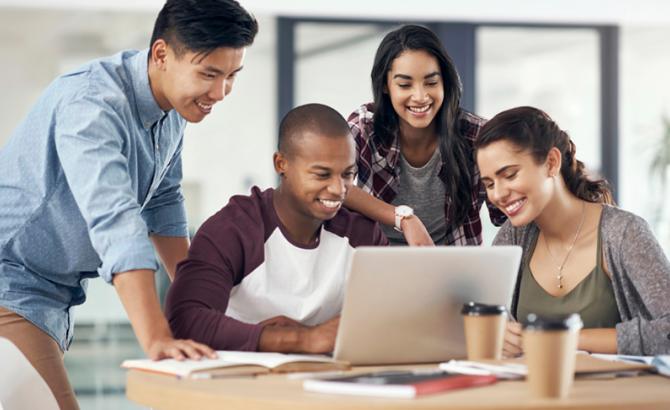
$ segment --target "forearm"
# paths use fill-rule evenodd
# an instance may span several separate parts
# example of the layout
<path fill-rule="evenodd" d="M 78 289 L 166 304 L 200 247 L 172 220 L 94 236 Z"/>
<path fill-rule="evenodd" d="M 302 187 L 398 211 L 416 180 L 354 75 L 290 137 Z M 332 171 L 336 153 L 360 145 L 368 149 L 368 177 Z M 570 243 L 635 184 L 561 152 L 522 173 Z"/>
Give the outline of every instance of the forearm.
<path fill-rule="evenodd" d="M 150 270 L 137 270 L 115 274 L 113 280 L 113 284 L 122 302 L 127 313 L 136 336 L 142 348 L 147 352 L 152 342 L 159 339 L 171 338 L 172 336 L 166 320 L 161 311 L 155 288 L 154 277 L 154 272 Z"/>
<path fill-rule="evenodd" d="M 395 222 L 395 207 L 363 191 L 361 188 L 354 186 L 349 191 L 345 200 L 344 204 L 346 207 L 362 214 L 373 220 L 385 225 L 394 226 Z"/>
<path fill-rule="evenodd" d="M 259 342 L 262 329 L 261 325 L 246 323 L 228 316 L 222 311 L 204 306 L 196 301 L 181 303 L 173 307 L 165 308 L 171 330 L 177 338 L 191 339 L 209 346 L 217 350 L 228 350 L 251 351 L 259 350 Z"/>
<path fill-rule="evenodd" d="M 599 329 L 584 329 L 580 331 L 578 347 L 579 350 L 583 350 L 594 353 L 617 354 L 617 342 L 616 329 L 612 328 L 601 328 Z"/>
<path fill-rule="evenodd" d="M 150 236 L 156 250 L 159 255 L 164 266 L 171 281 L 174 280 L 176 272 L 176 265 L 187 257 L 189 245 L 189 239 L 186 237 L 173 237 L 154 235 Z"/>
<path fill-rule="evenodd" d="M 258 345 L 258 351 L 289 353 L 303 352 L 302 340 L 306 337 L 306 330 L 297 326 L 265 326 L 261 333 Z"/>
<path fill-rule="evenodd" d="M 302 325 L 298 323 L 294 324 L 284 325 L 264 326 L 259 341 L 259 351 L 289 352 L 319 354 L 329 353 L 333 351 L 337 332 L 339 325 L 339 315 L 319 325 L 311 327 Z"/>

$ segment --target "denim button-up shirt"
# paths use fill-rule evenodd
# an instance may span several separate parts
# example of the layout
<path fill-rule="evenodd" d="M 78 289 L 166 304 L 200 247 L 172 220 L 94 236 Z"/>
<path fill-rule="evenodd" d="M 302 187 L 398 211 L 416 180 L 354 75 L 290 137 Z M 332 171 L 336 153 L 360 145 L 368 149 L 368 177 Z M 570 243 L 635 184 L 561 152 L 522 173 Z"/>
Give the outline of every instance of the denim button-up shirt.
<path fill-rule="evenodd" d="M 85 301 L 86 279 L 98 275 L 110 283 L 114 274 L 136 269 L 158 269 L 158 264 L 148 235 L 187 236 L 187 226 L 180 184 L 182 139 L 185 121 L 175 110 L 163 113 L 154 98 L 149 84 L 146 51 L 125 51 L 110 57 L 96 60 L 71 73 L 61 76 L 52 83 L 0 152 L 0 305 L 19 314 L 49 334 L 66 350 L 72 339 L 73 328 L 72 307 Z"/>

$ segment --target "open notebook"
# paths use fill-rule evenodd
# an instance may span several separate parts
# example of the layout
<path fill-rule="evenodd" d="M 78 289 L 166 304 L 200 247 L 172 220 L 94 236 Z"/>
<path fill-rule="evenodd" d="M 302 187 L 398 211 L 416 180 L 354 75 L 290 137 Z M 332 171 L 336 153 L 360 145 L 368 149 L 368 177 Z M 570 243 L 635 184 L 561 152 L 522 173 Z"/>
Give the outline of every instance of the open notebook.
<path fill-rule="evenodd" d="M 329 357 L 318 355 L 304 355 L 258 352 L 222 351 L 217 351 L 218 359 L 188 360 L 179 361 L 172 359 L 168 359 L 157 361 L 147 359 L 125 360 L 120 367 L 173 375 L 182 378 L 205 378 L 260 374 L 275 372 L 279 373 L 286 372 L 311 372 L 347 369 L 351 367 L 348 362 L 336 361 Z"/>

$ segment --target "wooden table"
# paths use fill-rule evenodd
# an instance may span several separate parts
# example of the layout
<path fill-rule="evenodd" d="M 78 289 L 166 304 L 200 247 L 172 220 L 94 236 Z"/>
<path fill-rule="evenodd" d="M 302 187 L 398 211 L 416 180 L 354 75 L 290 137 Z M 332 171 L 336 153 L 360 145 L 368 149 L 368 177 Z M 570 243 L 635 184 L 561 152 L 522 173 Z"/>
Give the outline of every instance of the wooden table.
<path fill-rule="evenodd" d="M 159 410 L 180 409 L 223 409 L 227 410 L 280 409 L 425 409 L 457 410 L 464 409 L 600 409 L 606 410 L 621 409 L 670 409 L 670 379 L 654 375 L 609 379 L 576 379 L 568 399 L 535 399 L 530 397 L 524 381 L 502 381 L 490 386 L 460 390 L 425 396 L 415 399 L 388 399 L 312 393 L 303 391 L 302 380 L 291 380 L 282 374 L 261 376 L 254 378 L 229 378 L 209 380 L 179 380 L 173 377 L 132 370 L 127 374 L 127 397 L 138 404 Z M 377 371 L 379 367 L 354 369 Z"/>

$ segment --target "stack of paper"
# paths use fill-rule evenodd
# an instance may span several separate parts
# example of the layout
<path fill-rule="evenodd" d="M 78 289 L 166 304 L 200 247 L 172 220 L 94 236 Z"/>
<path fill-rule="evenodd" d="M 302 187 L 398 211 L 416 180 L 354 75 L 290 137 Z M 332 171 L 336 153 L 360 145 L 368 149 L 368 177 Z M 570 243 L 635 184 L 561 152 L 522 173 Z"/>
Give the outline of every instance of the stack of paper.
<path fill-rule="evenodd" d="M 494 375 L 500 379 L 523 379 L 527 374 L 527 369 L 525 365 L 518 363 L 490 363 L 471 361 L 451 360 L 447 362 L 439 364 L 440 369 L 450 372 L 471 375 Z"/>
<path fill-rule="evenodd" d="M 658 355 L 653 358 L 651 365 L 655 367 L 659 374 L 663 375 L 670 378 L 670 355 Z"/>
<path fill-rule="evenodd" d="M 626 361 L 612 360 L 612 358 L 586 354 L 578 353 L 576 357 L 575 377 L 594 377 L 599 378 L 604 377 L 633 376 L 645 371 L 653 370 L 653 363 L 651 358 L 647 361 L 639 360 L 635 362 L 631 360 Z M 502 379 L 521 379 L 528 375 L 524 357 L 514 359 L 475 361 L 459 361 L 453 360 L 440 364 L 440 369 L 463 374 L 482 375 L 494 375 Z"/>
<path fill-rule="evenodd" d="M 611 361 L 615 361 L 637 363 L 642 363 L 653 366 L 659 374 L 670 378 L 670 355 L 645 356 L 623 355 L 597 354 L 593 354 L 592 356 Z"/>

